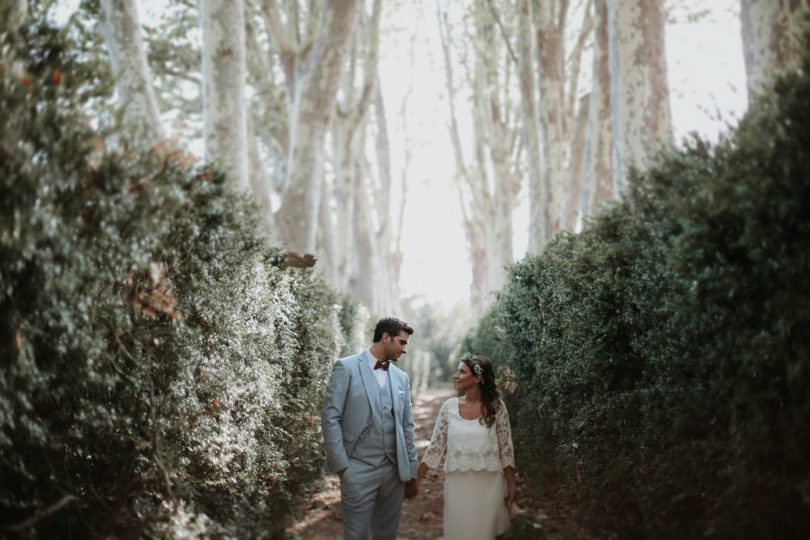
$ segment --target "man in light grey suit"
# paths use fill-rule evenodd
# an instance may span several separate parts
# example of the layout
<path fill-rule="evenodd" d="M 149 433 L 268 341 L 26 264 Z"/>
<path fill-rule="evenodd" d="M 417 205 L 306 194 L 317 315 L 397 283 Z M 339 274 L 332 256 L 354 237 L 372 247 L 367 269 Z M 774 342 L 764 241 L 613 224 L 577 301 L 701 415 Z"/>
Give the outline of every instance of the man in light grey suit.
<path fill-rule="evenodd" d="M 371 347 L 361 353 L 344 358 L 335 363 L 327 388 L 322 415 L 322 425 L 327 455 L 327 469 L 340 475 L 344 538 L 348 540 L 366 540 L 370 532 L 374 540 L 395 540 L 403 499 L 415 497 L 418 490 L 416 482 L 417 456 L 414 441 L 414 427 L 408 375 L 393 364 L 406 350 L 413 329 L 404 321 L 394 318 L 383 318 L 377 323 Z"/>

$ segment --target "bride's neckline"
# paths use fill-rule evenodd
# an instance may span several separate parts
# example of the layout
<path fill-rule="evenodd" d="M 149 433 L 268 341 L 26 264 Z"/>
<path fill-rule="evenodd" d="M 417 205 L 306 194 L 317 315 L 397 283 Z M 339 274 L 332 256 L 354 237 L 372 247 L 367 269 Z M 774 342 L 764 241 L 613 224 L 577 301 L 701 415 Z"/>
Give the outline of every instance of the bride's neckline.
<path fill-rule="evenodd" d="M 461 410 L 461 402 L 460 398 L 456 398 L 457 403 L 456 404 L 456 411 L 458 415 L 462 420 L 469 421 L 478 421 L 483 416 L 481 415 L 480 415 L 475 418 L 465 418 L 462 413 Z"/>

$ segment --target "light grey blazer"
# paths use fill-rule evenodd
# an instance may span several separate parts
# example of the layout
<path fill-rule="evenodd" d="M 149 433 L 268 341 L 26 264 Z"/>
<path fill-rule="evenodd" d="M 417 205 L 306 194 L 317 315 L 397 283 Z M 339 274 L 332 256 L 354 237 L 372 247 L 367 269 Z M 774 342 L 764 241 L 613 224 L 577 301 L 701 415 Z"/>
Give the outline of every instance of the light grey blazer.
<path fill-rule="evenodd" d="M 335 363 L 328 383 L 321 421 L 327 456 L 326 467 L 331 472 L 337 472 L 347 467 L 355 449 L 363 443 L 372 426 L 375 416 L 379 419 L 381 411 L 379 384 L 367 359 L 371 352 L 366 351 L 341 359 Z M 414 442 L 414 425 L 408 375 L 391 362 L 388 372 L 388 380 L 393 400 L 396 431 L 396 451 L 399 476 L 404 483 L 416 477 L 417 454 Z"/>

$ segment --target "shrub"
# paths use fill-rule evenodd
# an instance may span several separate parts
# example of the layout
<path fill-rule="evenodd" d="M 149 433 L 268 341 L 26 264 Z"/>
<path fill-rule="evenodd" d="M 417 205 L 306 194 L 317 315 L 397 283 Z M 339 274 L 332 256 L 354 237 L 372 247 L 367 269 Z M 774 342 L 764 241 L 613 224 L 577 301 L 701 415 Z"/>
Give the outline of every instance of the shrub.
<path fill-rule="evenodd" d="M 712 535 L 727 538 L 804 537 L 810 529 L 810 359 L 805 331 L 810 320 L 810 153 L 810 60 L 801 73 L 785 77 L 771 96 L 755 104 L 736 130 L 714 147 L 695 138 L 683 150 L 662 155 L 649 171 L 634 174 L 626 198 L 591 221 L 579 235 L 560 234 L 539 257 L 525 259 L 513 269 L 512 278 L 485 326 L 495 321 L 503 334 L 501 351 L 521 382 L 509 400 L 520 469 L 539 482 L 550 476 L 560 479 L 590 525 L 620 531 L 623 537 L 693 537 Z"/>
<path fill-rule="evenodd" d="M 24 537 L 150 536 L 171 538 L 211 536 L 282 537 L 289 508 L 322 467 L 318 410 L 329 369 L 343 340 L 334 292 L 308 270 L 283 270 L 281 253 L 267 245 L 256 210 L 245 197 L 232 191 L 221 173 L 195 165 L 180 152 L 164 146 L 143 155 L 101 149 L 110 134 L 90 129 L 81 109 L 82 67 L 66 50 L 59 35 L 43 25 L 19 34 L 3 34 L 0 67 L 0 259 L 0 521 Z"/>

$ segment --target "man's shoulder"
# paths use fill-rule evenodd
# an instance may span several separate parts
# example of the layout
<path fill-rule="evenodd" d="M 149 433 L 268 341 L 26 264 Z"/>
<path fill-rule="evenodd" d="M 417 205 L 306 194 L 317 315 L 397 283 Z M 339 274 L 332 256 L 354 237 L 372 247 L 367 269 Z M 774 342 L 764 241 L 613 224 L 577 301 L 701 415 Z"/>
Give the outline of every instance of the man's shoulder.
<path fill-rule="evenodd" d="M 339 362 L 345 363 L 358 360 L 361 357 L 365 354 L 365 351 L 361 351 L 361 352 L 340 358 L 338 361 Z"/>

